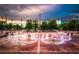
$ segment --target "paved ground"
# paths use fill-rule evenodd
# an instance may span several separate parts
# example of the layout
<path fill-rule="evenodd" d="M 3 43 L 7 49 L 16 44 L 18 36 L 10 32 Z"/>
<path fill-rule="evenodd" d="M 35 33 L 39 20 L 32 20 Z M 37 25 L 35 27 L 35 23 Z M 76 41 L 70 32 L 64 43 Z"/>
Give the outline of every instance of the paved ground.
<path fill-rule="evenodd" d="M 25 46 L 27 45 L 23 46 L 17 46 L 19 45 L 15 46 L 11 46 L 9 47 L 7 46 L 5 47 L 4 45 L 0 46 L 0 53 L 25 53 L 32 54 L 30 53 L 39 54 L 37 53 L 43 54 L 47 54 L 60 53 L 64 53 L 62 54 L 67 53 L 79 53 L 79 35 L 78 34 L 73 36 L 72 35 L 72 40 L 64 44 L 59 45 L 47 44 L 46 44 L 39 40 L 30 45 Z"/>

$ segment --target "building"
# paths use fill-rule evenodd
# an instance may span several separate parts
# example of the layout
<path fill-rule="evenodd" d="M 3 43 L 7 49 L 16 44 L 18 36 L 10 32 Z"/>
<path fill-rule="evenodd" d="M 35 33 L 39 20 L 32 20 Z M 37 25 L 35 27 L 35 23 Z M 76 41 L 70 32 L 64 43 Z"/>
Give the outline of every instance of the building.
<path fill-rule="evenodd" d="M 0 22 L 4 22 L 8 24 L 10 23 L 14 25 L 16 25 L 16 24 L 25 26 L 26 24 L 26 23 L 30 22 L 34 24 L 36 22 L 38 24 L 42 24 L 43 21 L 41 20 L 31 19 L 33 20 L 29 19 L 25 20 L 20 19 L 20 20 L 8 18 L 6 19 L 7 18 L 2 18 L 0 15 Z"/>
<path fill-rule="evenodd" d="M 18 24 L 19 25 L 23 25 L 24 28 L 26 24 L 27 23 L 31 22 L 32 24 L 36 23 L 40 25 L 41 25 L 43 21 L 48 22 L 46 23 L 50 22 L 47 20 L 43 20 L 31 19 L 33 20 L 29 19 L 23 20 L 22 19 L 18 20 L 16 19 L 12 19 L 8 17 L 7 18 L 5 17 L 0 16 L 0 22 L 4 22 L 8 24 L 10 23 L 14 25 Z M 61 20 L 56 20 L 56 21 L 58 25 L 61 24 Z"/>

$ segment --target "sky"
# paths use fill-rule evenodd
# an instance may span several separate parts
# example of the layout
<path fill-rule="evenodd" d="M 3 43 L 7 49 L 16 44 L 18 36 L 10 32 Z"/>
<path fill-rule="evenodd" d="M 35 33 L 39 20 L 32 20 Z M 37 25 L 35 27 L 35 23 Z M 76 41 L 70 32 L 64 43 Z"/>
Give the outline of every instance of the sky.
<path fill-rule="evenodd" d="M 3 15 L 7 15 L 9 17 L 18 19 L 21 18 L 24 20 L 29 19 L 39 19 L 39 18 L 47 20 L 46 19 L 56 18 L 60 18 L 68 16 L 66 15 L 74 14 L 78 14 L 79 12 L 79 5 L 77 4 L 6 4 L 8 5 L 4 4 L 0 4 L 0 15 L 2 16 Z"/>

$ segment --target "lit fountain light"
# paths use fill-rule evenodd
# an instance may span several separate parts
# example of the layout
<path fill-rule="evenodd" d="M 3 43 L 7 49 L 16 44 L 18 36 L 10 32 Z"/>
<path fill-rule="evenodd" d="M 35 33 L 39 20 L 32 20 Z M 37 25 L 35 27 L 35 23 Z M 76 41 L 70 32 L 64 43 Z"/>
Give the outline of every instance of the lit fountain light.
<path fill-rule="evenodd" d="M 26 33 L 16 33 L 13 35 L 8 36 L 7 39 L 7 40 L 13 44 L 14 45 L 26 45 L 31 44 L 37 41 L 35 38 L 35 33 L 31 33 L 30 32 Z"/>
<path fill-rule="evenodd" d="M 69 35 L 66 34 L 68 33 L 61 32 L 57 32 L 55 33 L 43 33 L 41 41 L 46 44 L 54 44 L 58 45 L 61 44 L 66 43 L 66 42 L 71 40 L 71 36 Z"/>

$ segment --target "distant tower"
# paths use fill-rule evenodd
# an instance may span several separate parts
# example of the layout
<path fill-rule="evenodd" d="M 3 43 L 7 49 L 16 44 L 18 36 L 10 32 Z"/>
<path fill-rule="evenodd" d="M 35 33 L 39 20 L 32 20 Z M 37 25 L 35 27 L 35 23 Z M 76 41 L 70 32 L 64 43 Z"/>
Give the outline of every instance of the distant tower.
<path fill-rule="evenodd" d="M 21 17 L 21 26 L 22 24 L 23 19 Z"/>
<path fill-rule="evenodd" d="M 4 17 L 5 17 L 5 22 L 7 23 L 8 16 L 7 15 L 6 13 Z"/>
<path fill-rule="evenodd" d="M 39 14 L 39 22 L 41 22 L 40 24 L 42 24 L 42 18 L 42 14 Z"/>
<path fill-rule="evenodd" d="M 43 15 L 39 14 L 39 20 L 41 20 L 41 16 Z"/>
<path fill-rule="evenodd" d="M 2 19 L 4 19 L 4 16 L 1 16 Z"/>
<path fill-rule="evenodd" d="M 21 19 L 21 23 L 23 21 L 22 17 Z"/>

